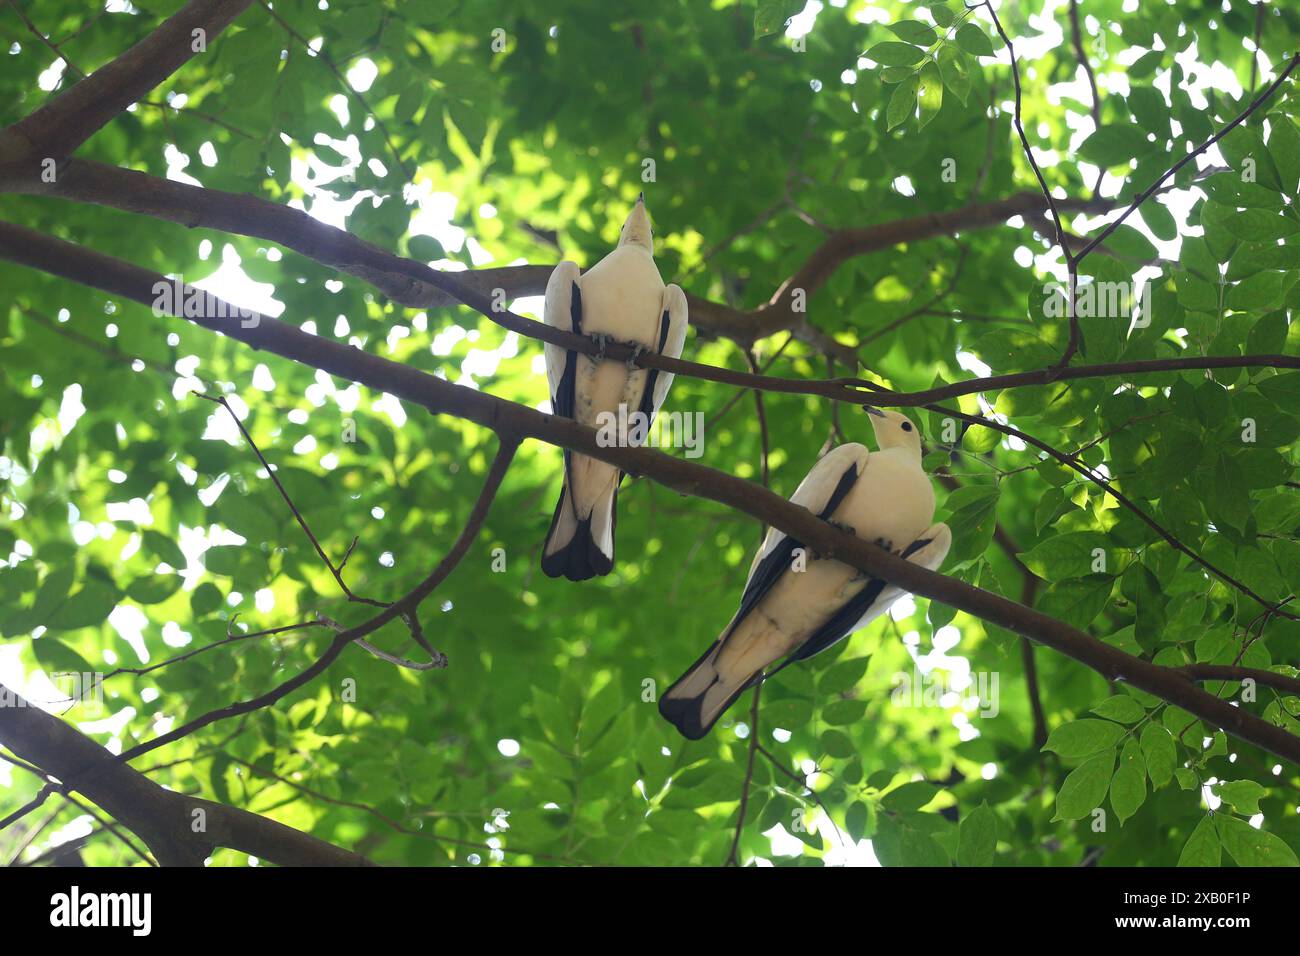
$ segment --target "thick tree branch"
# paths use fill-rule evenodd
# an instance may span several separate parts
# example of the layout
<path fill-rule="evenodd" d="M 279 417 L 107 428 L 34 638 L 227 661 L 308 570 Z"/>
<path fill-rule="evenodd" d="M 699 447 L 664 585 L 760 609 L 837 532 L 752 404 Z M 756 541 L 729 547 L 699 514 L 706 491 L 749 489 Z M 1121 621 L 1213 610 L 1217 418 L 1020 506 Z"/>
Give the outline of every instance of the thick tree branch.
<path fill-rule="evenodd" d="M 1091 469 L 1036 437 L 987 417 L 970 415 L 928 401 L 937 393 L 964 394 L 978 390 L 979 380 L 903 396 L 864 379 L 846 379 L 816 382 L 762 376 L 667 358 L 656 354 L 636 356 L 628 346 L 605 346 L 605 357 L 635 359 L 646 365 L 725 383 L 782 392 L 820 395 L 843 401 L 902 406 L 917 405 L 955 419 L 997 430 L 1031 444 L 1102 488 L 1178 550 L 1186 554 L 1220 578 L 1265 607 L 1273 607 L 1265 599 L 1181 542 L 1135 503 Z M 0 255 L 59 275 L 71 256 L 87 263 L 99 262 L 110 275 L 125 269 L 130 276 L 123 295 L 152 305 L 157 296 L 155 286 L 169 284 L 156 274 L 150 284 L 152 299 L 140 298 L 140 281 L 150 274 L 117 260 L 15 225 L 0 223 Z M 544 340 L 593 355 L 599 348 L 593 340 L 509 313 L 494 313 L 490 300 L 459 288 L 457 295 L 467 304 L 506 327 L 517 326 L 523 334 L 534 334 Z M 1111 366 L 1083 366 L 1080 371 L 1051 369 L 1019 374 L 1026 377 L 1023 384 L 1037 384 L 1060 375 L 1083 377 L 1109 371 Z M 96 278 L 87 278 L 84 268 L 68 277 L 96 285 Z M 1271 355 L 1269 364 L 1296 362 L 1288 357 Z M 447 276 L 422 267 L 440 282 L 447 281 Z M 214 331 L 226 331 L 230 321 L 218 321 Z M 214 305 L 217 301 L 212 296 L 194 291 Z M 1227 357 L 1225 361 L 1239 361 L 1241 357 Z M 1290 612 L 1278 612 L 1297 620 Z M 856 390 L 867 389 L 869 396 Z"/>
<path fill-rule="evenodd" d="M 40 175 L 39 162 L 45 158 L 63 159 L 125 109 L 143 97 L 214 40 L 218 34 L 250 4 L 252 0 L 193 0 L 133 47 L 0 133 L 0 163 L 22 161 L 32 175 Z"/>
<path fill-rule="evenodd" d="M 345 866 L 372 865 L 366 858 L 247 811 L 206 800 L 190 797 L 156 784 L 66 722 L 35 707 L 8 688 L 0 684 L 0 741 L 17 755 L 61 782 L 62 787 L 77 790 L 141 838 L 161 864 L 200 866 L 217 846 L 239 850 L 276 864 L 290 866 Z"/>
<path fill-rule="evenodd" d="M 1198 681 L 1214 680 L 1235 681 L 1253 680 L 1257 684 L 1271 687 L 1289 694 L 1300 696 L 1300 678 L 1288 676 L 1272 671 L 1255 668 L 1200 663 L 1184 665 L 1179 669 L 1189 678 Z"/>
<path fill-rule="evenodd" d="M 510 297 L 541 294 L 553 267 L 532 265 L 445 273 L 393 254 L 298 210 L 246 195 L 196 187 L 90 161 L 73 160 L 52 185 L 25 176 L 0 184 L 12 191 L 45 194 L 109 206 L 170 221 L 265 239 L 299 252 L 316 261 L 365 280 L 399 304 L 413 308 L 433 308 L 465 303 L 512 332 L 594 356 L 599 346 L 591 340 L 494 307 L 493 293 L 500 288 Z M 748 373 L 642 352 L 634 360 L 639 365 L 726 384 L 792 394 L 806 394 L 860 404 L 869 402 L 898 407 L 921 406 L 945 399 L 987 390 L 1047 384 L 1058 380 L 1188 369 L 1264 366 L 1300 368 L 1300 358 L 1288 356 L 1189 357 L 1041 370 L 977 379 L 914 393 L 878 393 L 887 398 L 863 395 L 870 383 L 854 378 L 811 381 Z M 974 206 L 952 213 L 899 221 L 833 235 L 856 235 L 854 248 L 868 252 L 911 238 L 943 234 L 966 223 L 990 224 L 1034 208 L 1035 194 L 1027 193 L 1009 200 Z M 782 331 L 772 305 L 746 314 L 690 296 L 691 324 L 706 333 L 725 336 L 743 344 Z M 616 360 L 632 359 L 633 351 L 620 343 L 609 343 L 605 355 Z M 812 259 L 832 259 L 824 246 Z M 725 313 L 733 318 L 714 322 Z"/>
<path fill-rule="evenodd" d="M 456 384 L 265 317 L 254 328 L 243 328 L 233 307 L 207 296 L 208 311 L 186 320 L 300 363 L 394 395 L 439 414 L 449 414 L 497 432 L 504 439 L 534 438 L 597 458 L 635 476 L 645 476 L 683 494 L 708 498 L 765 521 L 818 552 L 914 593 L 941 602 L 1046 645 L 1082 663 L 1113 681 L 1124 681 L 1174 704 L 1243 740 L 1300 765 L 1300 738 L 1199 688 L 1182 672 L 1129 655 L 1062 621 L 949 576 L 927 570 L 830 525 L 799 506 L 755 484 L 684 459 L 675 459 L 653 449 L 608 446 L 594 429 Z M 37 234 L 17 248 L 0 231 L 0 255 L 144 304 L 155 303 L 154 287 L 163 277 L 128 263 Z M 126 760 L 184 734 L 178 730 L 125 753 Z M 249 710 L 256 701 L 215 712 L 203 724 Z M 417 588 L 408 598 L 420 598 L 437 583 Z M 337 638 L 332 649 L 351 634 L 360 635 L 365 625 Z M 306 672 L 288 683 L 299 686 L 313 675 Z M 401 601 L 378 616 L 391 620 Z"/>
<path fill-rule="evenodd" d="M 202 227 L 271 241 L 345 273 L 365 280 L 401 306 L 424 309 L 469 304 L 506 328 L 556 344 L 583 351 L 594 346 L 565 341 L 567 334 L 500 310 L 492 299 L 498 288 L 509 298 L 543 294 L 552 266 L 530 265 L 446 273 L 394 254 L 297 210 L 249 195 L 197 187 L 91 161 L 73 160 L 60 170 L 56 182 L 47 183 L 26 165 L 0 169 L 0 190 L 57 197 L 101 205 L 195 227 Z M 687 294 L 692 325 L 700 335 L 730 338 L 745 347 L 781 331 L 794 331 L 798 337 L 853 369 L 857 366 L 856 351 L 810 326 L 805 312 L 796 309 L 795 289 L 810 297 L 846 259 L 910 242 L 996 225 L 1043 209 L 1043 198 L 1027 191 L 1000 201 L 971 205 L 961 209 L 833 232 L 811 255 L 803 267 L 763 307 L 747 312 Z M 1062 200 L 1062 207 L 1102 213 L 1115 205 L 1111 200 Z M 644 365 L 669 369 L 650 358 Z"/>

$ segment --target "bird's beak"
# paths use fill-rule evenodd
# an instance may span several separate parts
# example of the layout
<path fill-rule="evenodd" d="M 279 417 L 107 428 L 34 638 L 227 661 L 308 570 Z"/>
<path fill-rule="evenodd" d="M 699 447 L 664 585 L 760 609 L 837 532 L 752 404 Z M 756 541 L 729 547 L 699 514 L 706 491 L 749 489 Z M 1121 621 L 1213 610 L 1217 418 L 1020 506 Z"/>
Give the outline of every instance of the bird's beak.
<path fill-rule="evenodd" d="M 644 193 L 643 191 L 639 193 L 637 203 L 640 204 L 644 204 Z"/>
<path fill-rule="evenodd" d="M 876 407 L 871 405 L 862 405 L 863 409 L 870 414 L 882 418 L 886 417 L 884 412 L 883 412 Z"/>

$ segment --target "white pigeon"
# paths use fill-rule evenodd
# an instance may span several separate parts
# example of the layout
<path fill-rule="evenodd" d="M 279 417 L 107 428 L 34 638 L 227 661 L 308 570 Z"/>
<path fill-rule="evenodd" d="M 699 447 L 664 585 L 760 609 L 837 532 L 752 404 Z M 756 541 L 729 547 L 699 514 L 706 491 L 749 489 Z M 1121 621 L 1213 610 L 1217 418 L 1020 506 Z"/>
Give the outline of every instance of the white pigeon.
<path fill-rule="evenodd" d="M 764 678 L 764 669 L 784 656 L 782 667 L 826 649 L 886 611 L 904 592 L 899 588 L 868 577 L 845 563 L 806 552 L 801 543 L 772 527 L 754 560 L 737 613 L 715 643 L 660 699 L 659 710 L 687 739 L 701 739 L 743 691 Z M 903 414 L 867 407 L 880 449 L 871 455 L 861 443 L 840 444 L 816 463 L 790 499 L 836 526 L 935 571 L 949 551 L 952 536 L 946 524 L 932 524 L 935 500 L 929 476 L 922 469 L 921 441 L 915 425 Z"/>
<path fill-rule="evenodd" d="M 545 296 L 544 320 L 548 325 L 603 340 L 608 339 L 678 359 L 682 353 L 688 322 L 687 298 L 677 285 L 665 285 L 653 260 L 653 234 L 642 194 L 623 225 L 617 247 L 583 275 L 572 261 L 560 262 L 549 279 Z M 619 445 L 641 445 L 671 385 L 673 374 L 577 353 L 547 343 L 544 350 L 554 413 L 616 435 Z M 564 486 L 555 510 L 542 557 L 542 570 L 549 576 L 579 581 L 611 572 L 613 566 L 617 492 L 624 474 L 615 466 L 565 450 Z"/>

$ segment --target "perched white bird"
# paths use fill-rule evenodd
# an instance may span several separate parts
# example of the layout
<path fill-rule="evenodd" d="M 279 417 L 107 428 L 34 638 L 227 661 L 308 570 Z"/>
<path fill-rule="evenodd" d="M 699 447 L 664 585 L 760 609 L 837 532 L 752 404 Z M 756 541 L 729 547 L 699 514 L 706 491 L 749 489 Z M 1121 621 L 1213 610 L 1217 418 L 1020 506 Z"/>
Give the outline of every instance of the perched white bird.
<path fill-rule="evenodd" d="M 653 260 L 653 234 L 642 194 L 623 225 L 618 246 L 583 275 L 573 262 L 564 261 L 554 269 L 546 288 L 544 318 L 548 325 L 603 340 L 608 339 L 676 358 L 681 356 L 688 323 L 687 301 L 677 285 L 665 286 Z M 673 380 L 673 374 L 584 355 L 546 343 L 545 354 L 553 412 L 592 427 L 616 434 L 619 445 L 642 444 Z M 609 573 L 613 568 L 617 493 L 623 474 L 617 467 L 566 450 L 564 484 L 543 551 L 542 570 L 548 575 L 578 581 Z"/>
<path fill-rule="evenodd" d="M 782 657 L 787 658 L 781 666 L 816 655 L 883 613 L 903 594 L 901 589 L 869 577 L 842 562 L 806 553 L 802 544 L 774 528 L 769 531 L 753 563 L 738 611 L 713 646 L 660 698 L 659 710 L 686 738 L 700 739 L 743 691 L 764 677 L 764 669 Z M 861 443 L 840 444 L 816 463 L 790 499 L 831 523 L 929 569 L 938 569 L 949 549 L 952 537 L 946 524 L 932 524 L 935 500 L 929 477 L 922 469 L 920 436 L 914 424 L 903 414 L 867 407 L 880 449 L 871 455 Z"/>

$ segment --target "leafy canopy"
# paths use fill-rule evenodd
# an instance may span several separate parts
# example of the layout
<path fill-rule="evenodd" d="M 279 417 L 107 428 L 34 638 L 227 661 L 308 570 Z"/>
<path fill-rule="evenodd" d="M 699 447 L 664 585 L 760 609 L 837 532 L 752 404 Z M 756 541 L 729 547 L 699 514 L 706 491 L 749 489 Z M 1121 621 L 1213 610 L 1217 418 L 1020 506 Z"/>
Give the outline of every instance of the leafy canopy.
<path fill-rule="evenodd" d="M 1032 685 L 1020 638 L 920 598 L 766 687 L 756 729 L 745 697 L 703 742 L 677 739 L 651 701 L 726 625 L 760 534 L 749 518 L 636 479 L 621 492 L 615 575 L 579 586 L 542 577 L 536 567 L 560 476 L 560 451 L 533 442 L 523 447 L 469 556 L 421 611 L 425 634 L 450 660 L 446 670 L 412 672 L 352 648 L 316 682 L 248 718 L 217 724 L 160 752 L 156 781 L 259 812 L 387 862 L 719 864 L 730 854 L 754 733 L 766 752 L 755 760 L 737 858 L 801 864 L 875 858 L 888 865 L 1296 863 L 1298 771 L 1167 704 L 1039 647 Z M 647 192 L 661 273 L 695 295 L 745 310 L 761 306 L 836 229 L 865 227 L 1038 190 L 1015 133 L 1007 51 L 986 13 L 953 3 L 812 5 L 786 33 L 799 4 L 606 3 L 428 2 L 282 2 L 249 10 L 153 96 L 100 131 L 78 156 L 308 208 L 378 245 L 445 268 L 599 259 L 640 189 Z M 0 664 L 57 697 L 40 675 L 146 667 L 183 651 L 322 615 L 347 626 L 373 610 L 345 600 L 226 412 L 189 393 L 226 393 L 303 517 L 335 561 L 355 594 L 394 600 L 438 561 L 463 524 L 495 447 L 492 435 L 77 285 L 3 263 L 0 498 Z M 932 470 L 947 469 L 939 510 L 957 538 L 945 572 L 1019 600 L 1157 664 L 1293 665 L 1300 656 L 1300 630 L 1194 563 L 1095 484 L 986 427 L 955 430 L 938 413 L 918 412 Z M 963 412 L 990 411 L 1103 473 L 1179 540 L 1271 602 L 1300 591 L 1299 374 L 1255 368 L 1103 377 L 964 397 Z M 998 11 L 1019 58 L 1025 131 L 1054 197 L 1107 198 L 1124 205 L 1233 117 L 1273 78 L 1300 27 L 1295 10 L 1241 4 L 1088 2 L 1080 41 L 1101 89 L 1095 106 L 1060 4 L 1030 22 L 1021 4 Z M 1150 281 L 1144 325 L 1115 314 L 1080 316 L 1084 363 L 1298 351 L 1300 97 L 1290 83 L 1218 146 L 1208 179 L 1192 163 L 1080 265 L 1080 285 Z M 1046 284 L 1064 279 L 1054 230 L 1034 215 L 900 244 L 841 262 L 807 299 L 807 321 L 857 351 L 870 375 L 898 390 L 1046 366 L 1063 351 L 1069 323 L 1045 307 Z M 529 406 L 547 400 L 540 349 L 464 308 L 404 310 L 359 281 L 264 242 L 53 198 L 5 196 L 6 217 L 232 297 L 272 294 L 289 322 Z M 158 670 L 108 678 L 103 710 L 80 704 L 69 719 L 117 718 L 84 730 L 124 749 L 190 717 L 263 692 L 316 659 L 333 633 L 311 627 L 227 644 Z M 765 396 L 770 487 L 789 495 L 833 435 L 870 441 L 859 413 L 806 395 Z M 705 464 L 758 480 L 764 442 L 751 395 L 679 375 L 667 405 L 706 417 Z M 127 48 L 181 4 L 164 0 L 88 18 L 84 3 L 26 4 L 35 24 L 87 73 Z M 0 107 L 6 125 L 74 79 L 13 15 L 1 16 Z M 774 375 L 825 377 L 825 357 L 783 332 L 756 345 Z M 1247 707 L 1295 733 L 1300 701 L 1261 687 Z M 747 369 L 734 341 L 692 335 L 686 358 Z M 390 653 L 421 658 L 398 621 L 371 638 Z M 15 768 L 2 804 L 19 807 L 40 784 Z M 118 843 L 91 842 L 90 862 L 132 860 Z M 1070 232 L 1096 236 L 1103 219 L 1067 210 Z M 1050 735 L 1036 742 L 1032 687 Z M 1210 691 L 1240 700 L 1238 682 L 1209 682 Z"/>

